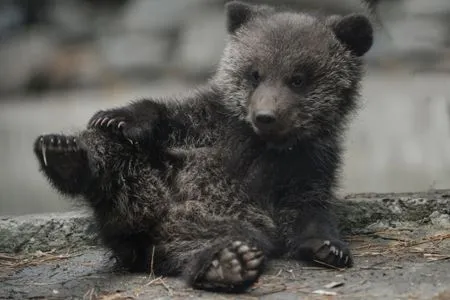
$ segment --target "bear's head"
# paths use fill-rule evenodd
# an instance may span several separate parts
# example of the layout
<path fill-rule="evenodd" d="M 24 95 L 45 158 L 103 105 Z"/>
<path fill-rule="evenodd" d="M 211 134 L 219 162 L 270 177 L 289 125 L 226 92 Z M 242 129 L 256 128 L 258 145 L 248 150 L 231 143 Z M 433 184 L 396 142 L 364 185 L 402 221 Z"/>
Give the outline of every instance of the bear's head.
<path fill-rule="evenodd" d="M 373 30 L 370 22 L 365 16 L 356 14 L 345 16 L 318 17 L 310 14 L 278 11 L 267 6 L 252 5 L 236 1 L 226 3 L 228 41 L 214 80 L 225 94 L 226 104 L 233 113 L 253 127 L 255 133 L 269 142 L 284 144 L 289 141 L 318 137 L 340 129 L 356 105 L 362 73 L 361 57 L 371 48 L 373 39 Z"/>

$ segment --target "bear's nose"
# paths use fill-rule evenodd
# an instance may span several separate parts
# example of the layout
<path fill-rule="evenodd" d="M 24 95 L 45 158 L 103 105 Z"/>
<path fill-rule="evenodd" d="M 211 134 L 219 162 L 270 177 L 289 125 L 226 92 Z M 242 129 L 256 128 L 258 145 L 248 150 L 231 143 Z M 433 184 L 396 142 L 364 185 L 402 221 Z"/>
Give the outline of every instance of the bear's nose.
<path fill-rule="evenodd" d="M 261 129 L 264 130 L 270 129 L 275 125 L 277 120 L 274 112 L 269 110 L 263 110 L 255 112 L 254 117 L 254 121 L 256 126 Z"/>

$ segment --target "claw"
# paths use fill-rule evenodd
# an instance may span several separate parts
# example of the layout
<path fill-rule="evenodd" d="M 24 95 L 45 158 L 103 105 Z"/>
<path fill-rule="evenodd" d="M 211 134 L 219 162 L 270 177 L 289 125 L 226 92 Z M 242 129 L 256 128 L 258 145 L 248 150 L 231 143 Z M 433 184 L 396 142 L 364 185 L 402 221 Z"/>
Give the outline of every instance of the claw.
<path fill-rule="evenodd" d="M 239 254 L 245 253 L 249 251 L 251 249 L 246 245 L 242 245 L 244 246 L 239 247 L 237 251 Z"/>
<path fill-rule="evenodd" d="M 232 246 L 236 248 L 240 246 L 241 244 L 242 246 L 242 242 L 240 241 L 234 241 L 232 244 Z"/>
<path fill-rule="evenodd" d="M 212 266 L 216 268 L 219 266 L 219 262 L 217 259 L 212 261 Z"/>
<path fill-rule="evenodd" d="M 258 271 L 256 270 L 251 270 L 247 272 L 248 273 L 244 275 L 246 279 L 249 278 L 254 278 L 258 273 Z"/>
<path fill-rule="evenodd" d="M 114 121 L 115 123 L 115 119 L 110 119 L 112 120 L 109 120 L 106 126 L 107 127 L 109 127 Z"/>
<path fill-rule="evenodd" d="M 97 127 L 102 120 L 102 118 L 99 118 L 95 121 L 94 126 Z"/>
<path fill-rule="evenodd" d="M 100 126 L 103 126 L 105 122 L 109 120 L 109 118 L 105 117 L 100 124 Z"/>
<path fill-rule="evenodd" d="M 339 251 L 335 246 L 331 246 L 330 249 L 330 250 L 333 254 L 337 256 Z"/>
<path fill-rule="evenodd" d="M 247 263 L 247 267 L 251 269 L 253 269 L 257 268 L 260 264 L 262 262 L 263 258 L 256 258 L 258 259 L 254 259 L 248 262 Z"/>
<path fill-rule="evenodd" d="M 46 148 L 44 143 L 43 142 L 43 138 L 42 141 L 42 156 L 44 163 L 45 166 L 48 166 L 48 164 L 46 156 Z"/>
<path fill-rule="evenodd" d="M 120 129 L 126 124 L 124 123 L 126 122 L 123 121 L 119 122 L 119 124 L 117 126 L 118 129 Z"/>

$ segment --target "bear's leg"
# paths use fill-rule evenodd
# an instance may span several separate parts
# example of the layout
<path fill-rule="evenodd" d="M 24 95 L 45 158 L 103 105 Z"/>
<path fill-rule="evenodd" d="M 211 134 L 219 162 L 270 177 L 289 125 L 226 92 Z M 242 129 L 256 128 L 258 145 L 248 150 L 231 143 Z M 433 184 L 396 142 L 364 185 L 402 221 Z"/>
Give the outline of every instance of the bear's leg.
<path fill-rule="evenodd" d="M 352 256 L 347 244 L 340 239 L 336 222 L 334 216 L 326 209 L 315 207 L 311 207 L 308 209 L 304 209 L 298 217 L 293 229 L 293 233 L 288 244 L 290 245 L 289 254 L 291 258 L 316 262 L 325 266 L 338 268 L 351 267 L 353 264 Z"/>
<path fill-rule="evenodd" d="M 168 197 L 168 190 L 164 180 L 168 175 L 165 169 L 170 164 L 182 164 L 180 155 L 172 155 L 167 151 L 163 151 L 159 149 L 141 149 L 123 141 L 119 141 L 99 131 L 93 130 L 85 130 L 76 135 L 50 134 L 39 136 L 34 143 L 34 152 L 40 164 L 40 168 L 52 185 L 61 193 L 71 196 L 83 195 L 94 208 L 99 207 L 114 205 L 125 213 L 134 213 L 138 214 L 138 210 L 142 208 L 143 203 L 159 201 L 154 205 L 159 207 L 160 199 Z M 169 172 L 175 172 L 172 166 Z"/>
<path fill-rule="evenodd" d="M 137 148 L 125 141 L 121 142 L 99 131 L 91 130 L 85 130 L 75 136 L 56 134 L 43 135 L 37 138 L 34 145 L 34 152 L 40 164 L 42 171 L 54 187 L 63 194 L 70 196 L 81 196 L 92 207 L 99 230 L 99 234 L 105 246 L 111 250 L 121 266 L 125 267 L 131 271 L 144 271 L 148 256 L 148 249 L 153 242 L 153 232 L 158 223 L 165 213 L 171 199 L 169 190 L 162 175 L 165 171 L 160 168 L 165 164 L 161 159 L 162 155 L 154 155 L 157 159 L 152 158 L 147 152 Z"/>
<path fill-rule="evenodd" d="M 274 253 L 274 245 L 265 229 L 253 225 L 249 222 L 226 216 L 215 216 L 210 213 L 202 213 L 202 203 L 197 205 L 187 204 L 183 205 L 174 213 L 173 209 L 161 226 L 160 232 L 161 238 L 155 249 L 155 255 L 154 268 L 157 273 L 165 275 L 183 275 L 190 286 L 195 288 L 223 292 L 243 292 L 255 282 L 262 273 L 268 259 Z"/>
<path fill-rule="evenodd" d="M 86 190 L 89 184 L 98 172 L 97 163 L 88 153 L 88 149 L 80 142 L 76 136 L 56 134 L 43 135 L 37 138 L 34 144 L 34 152 L 40 164 L 41 170 L 46 176 L 54 187 L 62 193 L 73 196 L 81 194 Z"/>
<path fill-rule="evenodd" d="M 90 202 L 94 204 L 94 199 L 101 199 L 94 206 L 95 217 L 100 226 L 100 235 L 105 246 L 111 250 L 118 263 L 118 265 L 132 272 L 144 272 L 148 271 L 151 258 L 151 248 L 154 243 L 154 238 L 158 233 L 160 227 L 160 223 L 166 216 L 168 208 L 172 202 L 171 195 L 162 179 L 152 173 L 152 169 L 148 167 L 140 170 L 139 174 L 125 180 L 121 188 L 115 187 L 108 187 L 105 192 L 106 198 L 92 197 Z"/>

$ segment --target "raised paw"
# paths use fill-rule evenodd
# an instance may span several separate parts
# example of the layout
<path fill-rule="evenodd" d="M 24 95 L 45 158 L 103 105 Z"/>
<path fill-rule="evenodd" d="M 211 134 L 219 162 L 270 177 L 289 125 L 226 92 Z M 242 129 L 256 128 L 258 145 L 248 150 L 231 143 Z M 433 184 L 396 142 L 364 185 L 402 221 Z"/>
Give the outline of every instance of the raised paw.
<path fill-rule="evenodd" d="M 147 131 L 149 130 L 148 126 L 145 122 L 140 124 L 129 110 L 121 108 L 102 111 L 100 111 L 95 114 L 88 123 L 88 128 L 95 128 L 115 134 L 124 138 L 129 142 L 134 145 L 138 144 L 145 139 Z"/>
<path fill-rule="evenodd" d="M 338 268 L 351 267 L 353 264 L 353 260 L 350 251 L 343 241 L 336 240 L 324 240 L 316 249 L 314 253 L 314 260 L 318 261 L 319 263 L 323 263 L 329 266 Z"/>
<path fill-rule="evenodd" d="M 55 157 L 61 158 L 67 156 L 66 154 L 78 152 L 79 148 L 77 141 L 77 138 L 73 136 L 69 136 L 54 134 L 50 134 L 48 135 L 43 135 L 37 138 L 34 145 L 34 149 L 35 153 L 45 166 L 49 166 L 49 159 L 52 163 Z"/>
<path fill-rule="evenodd" d="M 34 146 L 34 152 L 41 165 L 41 169 L 46 176 L 55 187 L 64 193 L 75 194 L 81 193 L 85 188 L 93 173 L 94 165 L 89 163 L 87 151 L 80 144 L 76 137 L 56 134 L 40 135 L 35 141 Z"/>
<path fill-rule="evenodd" d="M 109 110 L 107 111 L 100 111 L 95 114 L 91 119 L 88 124 L 88 128 L 109 128 L 112 130 L 120 130 L 126 125 L 126 121 L 129 117 L 129 114 L 124 111 L 116 110 Z"/>
<path fill-rule="evenodd" d="M 234 241 L 227 247 L 223 249 L 218 253 L 215 256 L 204 274 L 197 279 L 196 286 L 205 289 L 229 291 L 239 291 L 244 290 L 253 284 L 262 273 L 264 262 L 264 256 L 262 251 L 243 242 L 239 241 Z"/>

